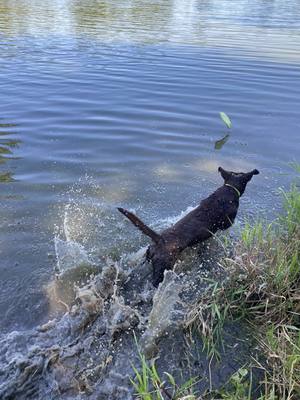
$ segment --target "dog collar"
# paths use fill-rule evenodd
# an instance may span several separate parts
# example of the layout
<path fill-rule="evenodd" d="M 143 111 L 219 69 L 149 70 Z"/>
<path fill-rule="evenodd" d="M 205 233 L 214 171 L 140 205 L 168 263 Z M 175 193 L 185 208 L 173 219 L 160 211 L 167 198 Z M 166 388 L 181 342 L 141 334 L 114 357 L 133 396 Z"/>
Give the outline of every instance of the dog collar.
<path fill-rule="evenodd" d="M 234 186 L 227 183 L 224 185 L 232 188 L 236 191 L 236 192 L 239 198 L 241 195 L 241 194 L 239 190 L 235 187 Z"/>

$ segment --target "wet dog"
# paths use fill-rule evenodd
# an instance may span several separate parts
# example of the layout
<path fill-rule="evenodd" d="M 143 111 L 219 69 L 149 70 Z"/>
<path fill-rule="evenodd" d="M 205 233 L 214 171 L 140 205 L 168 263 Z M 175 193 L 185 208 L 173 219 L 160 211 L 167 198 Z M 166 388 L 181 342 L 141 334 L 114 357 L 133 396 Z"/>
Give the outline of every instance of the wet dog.
<path fill-rule="evenodd" d="M 162 280 L 166 269 L 172 269 L 180 253 L 186 248 L 206 240 L 212 236 L 219 230 L 223 230 L 227 229 L 232 225 L 237 214 L 239 203 L 239 199 L 244 192 L 247 184 L 253 176 L 259 174 L 259 170 L 255 169 L 250 172 L 246 173 L 227 171 L 219 166 L 218 170 L 224 180 L 224 184 L 208 197 L 201 201 L 200 205 L 193 210 L 175 224 L 161 233 L 157 233 L 140 220 L 136 215 L 122 208 L 117 209 L 128 218 L 135 226 L 152 239 L 153 243 L 148 248 L 146 254 L 146 259 L 152 262 L 153 270 L 153 277 L 152 281 L 153 285 L 157 287 Z"/>

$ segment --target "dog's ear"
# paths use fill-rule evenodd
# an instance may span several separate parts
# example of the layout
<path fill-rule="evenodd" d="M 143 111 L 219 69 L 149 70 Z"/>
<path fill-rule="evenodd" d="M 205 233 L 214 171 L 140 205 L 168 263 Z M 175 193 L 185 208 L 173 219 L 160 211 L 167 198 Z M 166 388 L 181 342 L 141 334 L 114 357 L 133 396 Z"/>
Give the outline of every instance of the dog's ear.
<path fill-rule="evenodd" d="M 249 172 L 244 174 L 246 181 L 249 182 L 252 178 L 254 175 L 258 175 L 259 173 L 260 172 L 256 169 L 253 170 Z"/>
<path fill-rule="evenodd" d="M 221 175 L 224 180 L 226 181 L 230 178 L 231 174 L 230 172 L 225 170 L 221 167 L 219 167 L 218 169 L 218 173 L 219 171 Z"/>

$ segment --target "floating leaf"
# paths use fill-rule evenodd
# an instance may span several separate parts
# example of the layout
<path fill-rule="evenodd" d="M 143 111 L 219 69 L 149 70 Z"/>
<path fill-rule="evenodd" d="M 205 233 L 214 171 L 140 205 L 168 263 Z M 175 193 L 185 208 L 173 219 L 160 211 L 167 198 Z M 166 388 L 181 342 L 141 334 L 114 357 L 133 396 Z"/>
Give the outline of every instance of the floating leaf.
<path fill-rule="evenodd" d="M 220 150 L 223 146 L 228 140 L 230 136 L 228 133 L 226 136 L 225 136 L 221 139 L 216 141 L 215 144 L 214 148 L 217 150 Z"/>
<path fill-rule="evenodd" d="M 230 119 L 226 113 L 224 112 L 220 112 L 220 116 L 222 120 L 229 129 L 232 127 L 232 124 Z"/>

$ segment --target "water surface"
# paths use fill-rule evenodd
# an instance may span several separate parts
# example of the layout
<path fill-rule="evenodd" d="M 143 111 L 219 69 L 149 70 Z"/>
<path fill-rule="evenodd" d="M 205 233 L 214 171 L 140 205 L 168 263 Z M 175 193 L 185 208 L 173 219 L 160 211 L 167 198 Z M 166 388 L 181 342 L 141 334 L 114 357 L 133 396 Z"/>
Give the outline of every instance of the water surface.
<path fill-rule="evenodd" d="M 218 165 L 228 168 L 245 170 L 257 167 L 262 173 L 252 181 L 242 201 L 238 223 L 246 216 L 271 215 L 280 207 L 279 186 L 288 187 L 290 180 L 288 163 L 299 157 L 300 55 L 300 2 L 279 0 L 237 0 L 228 2 L 223 0 L 104 1 L 60 0 L 53 1 L 23 0 L 0 0 L 0 225 L 1 280 L 0 285 L 0 330 L 5 331 L 27 328 L 47 320 L 55 313 L 46 294 L 46 287 L 53 279 L 61 242 L 67 242 L 67 252 L 75 242 L 76 250 L 96 263 L 107 256 L 119 258 L 125 253 L 136 251 L 147 242 L 114 210 L 120 205 L 134 209 L 149 223 L 159 229 L 222 183 L 216 172 Z M 218 117 L 219 111 L 225 111 L 234 122 L 229 139 L 222 149 L 215 151 L 214 144 L 229 132 Z"/>

